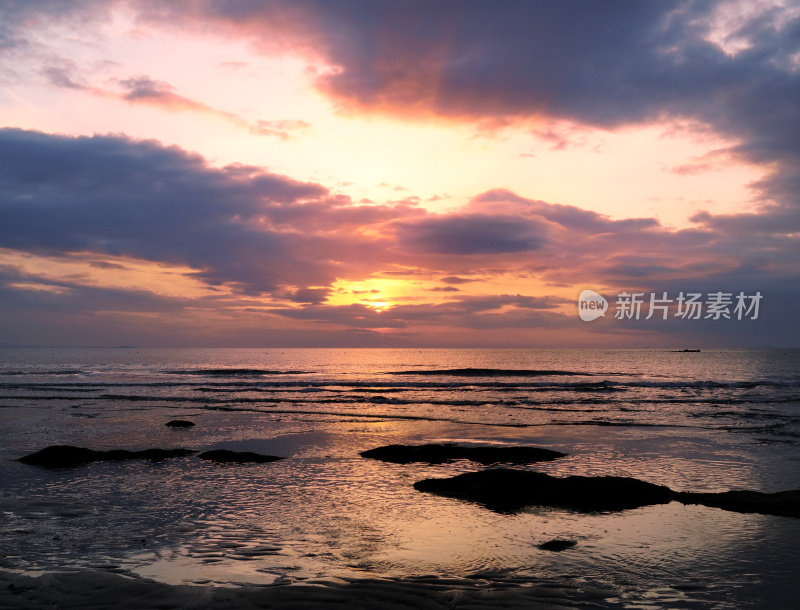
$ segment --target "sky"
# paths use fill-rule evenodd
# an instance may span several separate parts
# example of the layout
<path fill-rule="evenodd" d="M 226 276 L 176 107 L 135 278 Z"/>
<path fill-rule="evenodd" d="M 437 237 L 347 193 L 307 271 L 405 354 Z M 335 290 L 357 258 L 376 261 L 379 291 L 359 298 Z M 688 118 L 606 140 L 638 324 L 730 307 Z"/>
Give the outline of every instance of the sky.
<path fill-rule="evenodd" d="M 66 346 L 353 347 L 610 347 L 709 348 L 800 347 L 800 3 L 789 1 L 642 1 L 192 0 L 0 0 L 0 345 Z M 591 289 L 609 301 L 605 314 L 587 322 L 579 314 L 578 297 Z M 700 316 L 688 315 L 682 303 L 693 294 Z M 626 294 L 642 302 L 638 318 Z"/>

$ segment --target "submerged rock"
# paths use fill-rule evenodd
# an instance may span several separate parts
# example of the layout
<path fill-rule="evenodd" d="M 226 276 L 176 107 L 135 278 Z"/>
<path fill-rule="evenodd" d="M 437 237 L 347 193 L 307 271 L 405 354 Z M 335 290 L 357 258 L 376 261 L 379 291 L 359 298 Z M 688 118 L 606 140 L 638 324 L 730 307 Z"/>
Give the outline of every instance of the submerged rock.
<path fill-rule="evenodd" d="M 189 428 L 195 426 L 195 423 L 187 420 L 171 420 L 165 424 L 165 426 L 175 428 Z"/>
<path fill-rule="evenodd" d="M 285 459 L 282 457 L 260 454 L 246 451 L 241 452 L 221 449 L 203 452 L 198 455 L 199 458 L 221 463 L 265 463 Z"/>
<path fill-rule="evenodd" d="M 402 445 L 394 444 L 361 452 L 360 456 L 388 462 L 403 464 L 414 462 L 424 462 L 432 464 L 438 464 L 447 462 L 457 459 L 467 459 L 483 464 L 505 463 L 524 464 L 554 460 L 566 456 L 567 454 L 547 449 L 524 446 L 462 446 L 455 444 Z"/>
<path fill-rule="evenodd" d="M 529 506 L 544 506 L 561 507 L 583 512 L 614 511 L 670 502 L 674 493 L 667 487 L 648 483 L 637 479 L 620 477 L 594 477 L 574 476 L 559 478 L 542 473 L 510 469 L 489 469 L 484 471 L 465 473 L 451 478 L 422 480 L 415 483 L 414 488 L 420 491 L 477 502 L 497 512 L 514 512 Z"/>
<path fill-rule="evenodd" d="M 573 547 L 577 545 L 577 541 L 573 540 L 563 539 L 554 539 L 537 545 L 538 549 L 559 552 Z"/>
<path fill-rule="evenodd" d="M 745 490 L 734 490 L 720 493 L 701 493 L 683 492 L 675 494 L 675 499 L 685 504 L 697 504 L 714 507 L 736 512 L 765 514 L 794 517 L 800 517 L 800 490 L 793 490 L 771 493 L 767 493 Z"/>
<path fill-rule="evenodd" d="M 98 451 L 85 448 L 66 445 L 54 445 L 34 453 L 21 457 L 17 461 L 30 465 L 34 465 L 49 468 L 60 468 L 77 466 L 93 462 L 108 461 L 121 461 L 139 459 L 154 461 L 161 461 L 165 459 L 190 455 L 196 453 L 195 451 L 181 448 L 171 449 L 162 449 L 156 448 L 137 451 L 120 450 Z"/>

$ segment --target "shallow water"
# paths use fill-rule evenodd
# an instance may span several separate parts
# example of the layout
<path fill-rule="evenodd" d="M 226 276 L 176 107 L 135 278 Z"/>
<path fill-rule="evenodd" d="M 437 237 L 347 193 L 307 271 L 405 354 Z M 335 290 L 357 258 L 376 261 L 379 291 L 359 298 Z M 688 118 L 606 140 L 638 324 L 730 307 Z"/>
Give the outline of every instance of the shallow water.
<path fill-rule="evenodd" d="M 499 514 L 475 504 L 415 492 L 413 481 L 479 469 L 475 463 L 394 465 L 359 457 L 359 451 L 387 444 L 454 441 L 467 443 L 529 444 L 568 452 L 568 457 L 528 468 L 557 475 L 628 475 L 688 492 L 744 488 L 768 491 L 800 488 L 800 351 L 744 351 L 685 353 L 633 350 L 0 350 L 0 457 L 6 465 L 0 475 L 0 542 L 4 569 L 33 574 L 66 568 L 92 568 L 144 576 L 168 583 L 266 584 L 335 577 L 355 578 L 436 576 L 597 585 L 614 592 L 605 603 L 636 607 L 784 607 L 795 600 L 800 520 L 671 503 L 622 512 L 584 515 L 564 510 L 533 509 L 517 514 Z M 190 456 L 155 464 L 148 462 L 100 463 L 51 472 L 11 460 L 51 444 L 71 444 L 96 449 L 165 447 L 226 448 L 276 454 L 289 459 L 262 465 L 217 465 Z M 524 375 L 421 374 L 465 367 L 528 370 Z M 574 538 L 578 546 L 561 553 L 542 551 L 535 545 L 553 538 Z M 198 425 L 186 431 L 163 426 L 173 418 L 191 419 Z"/>

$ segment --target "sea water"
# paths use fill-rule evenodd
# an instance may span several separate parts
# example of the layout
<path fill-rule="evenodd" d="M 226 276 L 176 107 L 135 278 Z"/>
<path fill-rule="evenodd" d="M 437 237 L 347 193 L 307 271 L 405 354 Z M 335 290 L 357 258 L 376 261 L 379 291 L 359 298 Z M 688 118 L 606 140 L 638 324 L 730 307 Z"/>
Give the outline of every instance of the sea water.
<path fill-rule="evenodd" d="M 514 514 L 496 513 L 480 505 L 416 492 L 414 481 L 480 469 L 481 465 L 463 460 L 445 464 L 390 464 L 360 457 L 359 452 L 383 445 L 440 442 L 547 447 L 570 455 L 552 462 L 518 466 L 555 475 L 630 476 L 684 491 L 767 490 L 800 489 L 800 350 L 745 350 L 684 352 L 664 350 L 101 349 L 36 349 L 0 349 L 0 568 L 17 573 L 38 574 L 61 570 L 106 570 L 171 584 L 258 585 L 300 582 L 314 578 L 467 577 L 518 583 L 542 581 L 607 588 L 608 603 L 634 607 L 790 607 L 800 591 L 795 577 L 800 560 L 800 520 L 671 503 L 618 512 L 583 514 L 538 506 Z M 287 458 L 267 464 L 219 465 L 189 456 L 160 462 L 128 461 L 48 470 L 15 462 L 16 458 L 57 443 L 100 449 L 190 448 L 248 450 Z M 569 538 L 578 545 L 560 554 L 541 550 L 536 545 L 554 538 Z M 173 418 L 192 420 L 194 428 L 173 430 L 164 424 Z"/>

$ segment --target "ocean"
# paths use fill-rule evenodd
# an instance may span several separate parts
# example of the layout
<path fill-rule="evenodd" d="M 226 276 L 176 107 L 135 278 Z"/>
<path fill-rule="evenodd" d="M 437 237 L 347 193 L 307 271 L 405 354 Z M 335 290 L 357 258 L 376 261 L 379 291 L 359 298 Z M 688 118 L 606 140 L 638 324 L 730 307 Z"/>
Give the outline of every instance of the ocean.
<path fill-rule="evenodd" d="M 627 510 L 590 513 L 540 506 L 510 513 L 414 490 L 413 482 L 479 470 L 486 466 L 470 461 L 398 464 L 360 457 L 359 452 L 390 444 L 528 445 L 565 452 L 566 458 L 515 467 L 554 475 L 631 476 L 680 491 L 713 492 L 746 489 L 768 492 L 800 489 L 800 350 L 718 350 L 270 349 L 9 348 L 0 350 L 0 601 L 6 607 L 80 607 L 95 583 L 102 582 L 106 595 L 132 586 L 155 587 L 161 600 L 140 597 L 135 607 L 162 607 L 168 591 L 197 600 L 224 594 L 232 608 L 238 595 L 309 595 L 310 586 L 352 599 L 376 589 L 389 600 L 465 601 L 489 607 L 521 591 L 545 607 L 704 608 L 797 608 L 800 519 L 671 502 Z M 100 462 L 50 470 L 16 462 L 17 458 L 60 443 L 98 450 L 165 448 L 248 450 L 287 458 L 266 464 L 218 464 L 189 456 L 160 461 Z M 556 538 L 575 540 L 576 546 L 561 552 L 542 550 L 537 545 Z M 164 425 L 172 419 L 190 420 L 195 426 L 178 430 Z"/>

